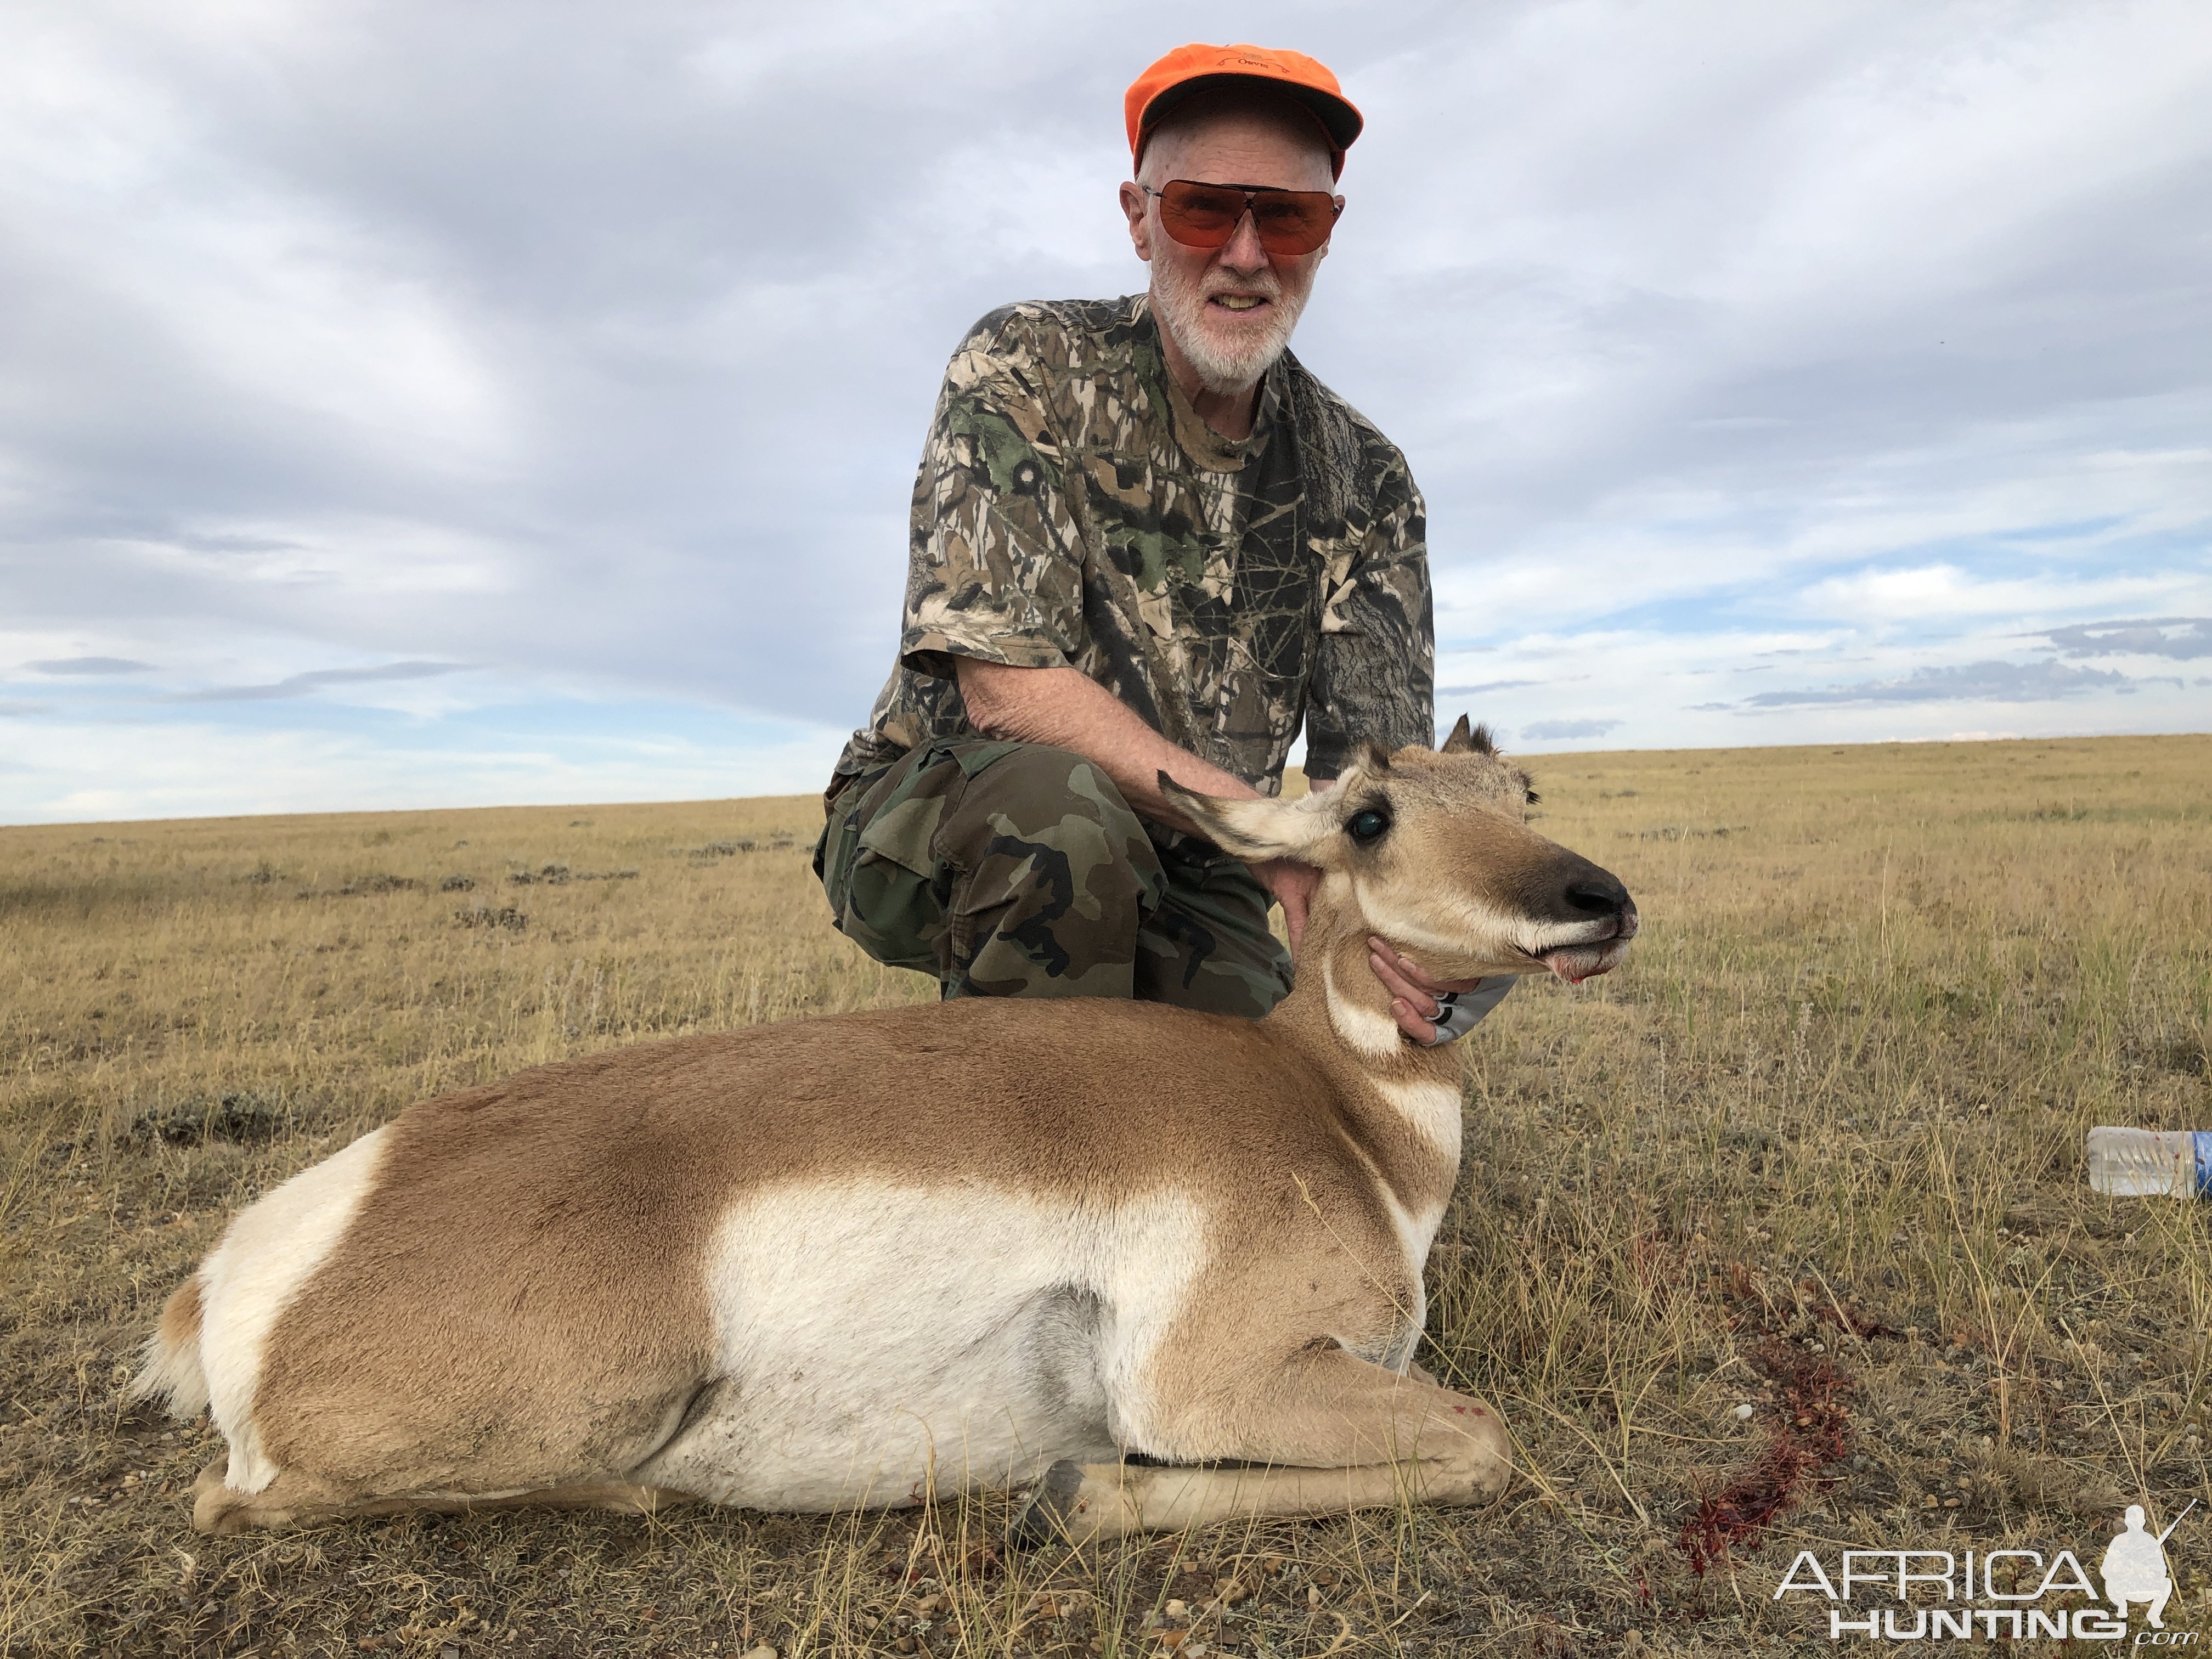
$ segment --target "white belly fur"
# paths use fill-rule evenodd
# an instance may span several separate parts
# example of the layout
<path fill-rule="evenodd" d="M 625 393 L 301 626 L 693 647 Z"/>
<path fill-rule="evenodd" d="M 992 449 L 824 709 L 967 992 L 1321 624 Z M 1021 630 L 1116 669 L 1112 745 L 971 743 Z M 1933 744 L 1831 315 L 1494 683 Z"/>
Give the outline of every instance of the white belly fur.
<path fill-rule="evenodd" d="M 1109 1206 L 1028 1196 L 981 1185 L 924 1188 L 868 1179 L 790 1185 L 748 1195 L 724 1216 L 709 1264 L 720 1374 L 673 1439 L 630 1478 L 725 1503 L 799 1512 L 918 1502 L 929 1494 L 1033 1479 L 1058 1457 L 1102 1460 L 1145 1430 L 1144 1366 L 1182 1307 L 1206 1255 L 1205 1217 L 1190 1196 L 1168 1188 Z"/>

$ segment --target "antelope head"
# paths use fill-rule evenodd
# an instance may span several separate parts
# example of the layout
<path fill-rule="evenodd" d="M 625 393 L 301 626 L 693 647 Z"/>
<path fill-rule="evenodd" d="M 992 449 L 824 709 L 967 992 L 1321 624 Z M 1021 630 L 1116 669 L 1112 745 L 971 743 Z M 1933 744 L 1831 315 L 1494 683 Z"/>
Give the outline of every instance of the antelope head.
<path fill-rule="evenodd" d="M 1413 744 L 1392 753 L 1367 744 L 1333 787 L 1300 799 L 1233 800 L 1194 794 L 1161 774 L 1159 786 L 1224 849 L 1250 862 L 1285 858 L 1314 866 L 1324 872 L 1308 927 L 1309 947 L 1356 932 L 1378 934 L 1444 979 L 1549 971 L 1574 984 L 1610 970 L 1622 960 L 1639 926 L 1637 908 L 1621 882 L 1609 872 L 1534 831 L 1527 818 L 1538 797 L 1523 769 L 1498 752 L 1486 730 L 1462 717 L 1439 751 Z"/>

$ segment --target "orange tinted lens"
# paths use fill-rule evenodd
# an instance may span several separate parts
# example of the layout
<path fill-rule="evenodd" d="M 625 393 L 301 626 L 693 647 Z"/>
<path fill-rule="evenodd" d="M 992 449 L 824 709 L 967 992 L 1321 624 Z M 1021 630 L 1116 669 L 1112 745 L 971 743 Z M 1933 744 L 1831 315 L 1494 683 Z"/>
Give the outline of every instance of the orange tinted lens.
<path fill-rule="evenodd" d="M 1218 247 L 1228 242 L 1244 211 L 1244 197 L 1241 191 L 1220 190 L 1180 180 L 1170 182 L 1161 193 L 1162 224 L 1170 235 L 1188 246 Z"/>
<path fill-rule="evenodd" d="M 1266 191 L 1256 193 L 1253 206 L 1255 228 L 1263 246 L 1272 252 L 1298 255 L 1312 252 L 1328 240 L 1335 216 L 1334 198 L 1323 192 Z"/>

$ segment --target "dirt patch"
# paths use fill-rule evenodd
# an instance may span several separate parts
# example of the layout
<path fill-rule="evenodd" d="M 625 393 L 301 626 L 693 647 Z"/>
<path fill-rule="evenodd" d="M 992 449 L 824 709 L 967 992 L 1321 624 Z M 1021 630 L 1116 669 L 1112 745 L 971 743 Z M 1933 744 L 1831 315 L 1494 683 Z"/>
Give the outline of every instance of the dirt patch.
<path fill-rule="evenodd" d="M 216 1140 L 238 1146 L 260 1146 L 290 1130 L 295 1114 L 281 1097 L 257 1091 L 241 1091 L 155 1106 L 129 1121 L 111 1137 L 116 1144 L 143 1147 L 158 1143 L 173 1146 L 196 1146 Z"/>
<path fill-rule="evenodd" d="M 512 906 L 493 907 L 479 906 L 456 910 L 453 914 L 457 922 L 464 927 L 500 929 L 520 932 L 528 927 L 528 915 Z"/>

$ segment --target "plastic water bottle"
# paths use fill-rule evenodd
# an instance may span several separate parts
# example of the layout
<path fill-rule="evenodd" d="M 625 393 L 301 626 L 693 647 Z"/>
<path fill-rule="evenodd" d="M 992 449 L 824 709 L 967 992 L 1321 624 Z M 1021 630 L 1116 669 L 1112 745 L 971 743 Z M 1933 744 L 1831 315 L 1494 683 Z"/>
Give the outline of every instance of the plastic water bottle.
<path fill-rule="evenodd" d="M 2115 1127 L 2096 1127 L 2087 1132 L 2088 1182 L 2097 1193 L 2123 1196 L 2165 1195 L 2212 1198 L 2212 1132 L 2166 1132 Z"/>

